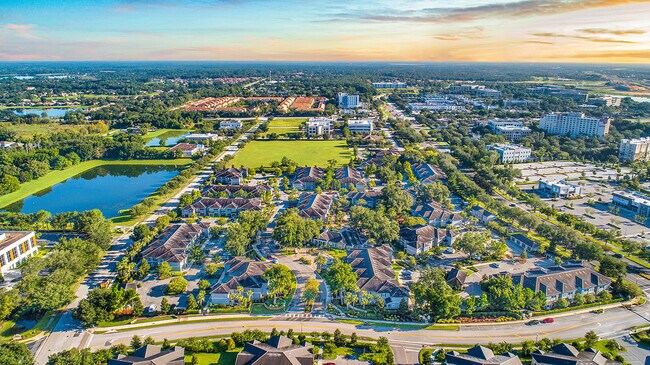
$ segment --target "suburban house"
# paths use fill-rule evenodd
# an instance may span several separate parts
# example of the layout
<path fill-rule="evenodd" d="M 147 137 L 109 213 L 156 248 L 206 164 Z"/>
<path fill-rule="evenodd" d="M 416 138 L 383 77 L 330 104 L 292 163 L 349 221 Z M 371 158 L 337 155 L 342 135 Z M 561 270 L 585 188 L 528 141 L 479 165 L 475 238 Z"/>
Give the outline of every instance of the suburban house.
<path fill-rule="evenodd" d="M 243 184 L 244 180 L 248 175 L 248 168 L 238 168 L 232 167 L 230 168 L 226 168 L 219 171 L 214 174 L 215 182 L 223 184 L 235 185 L 239 185 Z"/>
<path fill-rule="evenodd" d="M 202 192 L 202 196 L 213 197 L 258 197 L 267 192 L 271 192 L 272 188 L 268 185 L 209 185 L 203 188 Z"/>
<path fill-rule="evenodd" d="M 620 364 L 619 362 L 608 360 L 600 351 L 590 348 L 582 352 L 577 350 L 573 345 L 562 343 L 552 347 L 550 352 L 545 352 L 538 350 L 534 351 L 531 355 L 532 359 L 531 365 L 564 365 L 568 364 L 591 365 L 607 365 Z"/>
<path fill-rule="evenodd" d="M 524 249 L 528 252 L 535 252 L 539 251 L 540 247 L 539 243 L 531 239 L 525 235 L 520 233 L 510 235 L 508 242 L 516 245 Z"/>
<path fill-rule="evenodd" d="M 399 233 L 400 237 L 400 242 L 404 247 L 405 252 L 409 255 L 418 255 L 427 252 L 436 246 L 442 245 L 451 246 L 456 238 L 457 233 L 450 230 L 431 226 L 432 225 L 419 225 L 415 226 L 402 228 Z"/>
<path fill-rule="evenodd" d="M 463 290 L 465 286 L 465 282 L 467 277 L 467 272 L 463 270 L 457 268 L 453 268 L 446 274 L 446 281 L 449 286 L 456 290 Z"/>
<path fill-rule="evenodd" d="M 370 208 L 376 207 L 378 202 L 381 195 L 381 190 L 377 189 L 367 189 L 363 191 L 352 191 L 347 194 L 347 199 L 351 205 L 361 205 Z"/>
<path fill-rule="evenodd" d="M 187 268 L 188 262 L 189 252 L 192 246 L 199 243 L 202 238 L 207 238 L 209 234 L 208 224 L 197 224 L 175 223 L 165 228 L 156 238 L 148 244 L 141 254 L 149 263 L 153 268 L 164 261 L 168 262 L 174 271 L 183 271 Z"/>
<path fill-rule="evenodd" d="M 169 149 L 172 151 L 179 151 L 181 152 L 183 157 L 191 157 L 197 154 L 201 153 L 206 149 L 203 145 L 199 144 L 183 143 L 179 143 Z"/>
<path fill-rule="evenodd" d="M 323 179 L 325 173 L 323 169 L 319 167 L 297 167 L 295 172 L 294 179 L 292 183 L 293 187 L 299 190 L 314 190 L 317 186 L 318 181 Z"/>
<path fill-rule="evenodd" d="M 0 272 L 3 273 L 9 270 L 12 270 L 29 258 L 37 254 L 38 252 L 38 248 L 34 231 L 0 231 Z"/>
<path fill-rule="evenodd" d="M 326 194 L 304 193 L 300 196 L 297 208 L 298 210 L 298 214 L 304 218 L 308 218 L 318 220 L 326 220 L 329 214 L 332 204 L 332 197 Z"/>
<path fill-rule="evenodd" d="M 201 197 L 193 203 L 187 206 L 182 208 L 182 217 L 187 218 L 193 216 L 191 215 L 217 217 L 236 217 L 241 211 L 256 210 L 262 210 L 262 200 L 258 198 L 245 199 L 247 198 L 215 198 Z"/>
<path fill-rule="evenodd" d="M 586 267 L 580 262 L 570 261 L 561 265 L 544 268 L 535 268 L 520 274 L 512 275 L 512 280 L 515 285 L 519 284 L 536 292 L 543 292 L 546 296 L 547 304 L 551 304 L 561 298 L 571 300 L 577 293 L 584 294 L 590 293 L 595 294 L 608 290 L 612 282 L 608 277 L 595 271 L 591 268 Z"/>
<path fill-rule="evenodd" d="M 255 340 L 244 345 L 244 349 L 237 355 L 235 365 L 314 365 L 314 356 L 312 352 L 313 346 L 307 343 L 299 344 L 293 344 L 293 340 L 285 336 L 273 336 L 265 343 Z"/>
<path fill-rule="evenodd" d="M 506 353 L 502 355 L 496 355 L 489 348 L 482 346 L 476 346 L 467 350 L 467 354 L 462 354 L 456 351 L 453 351 L 446 354 L 445 359 L 446 364 L 451 365 L 523 365 L 519 357 L 511 353 Z"/>
<path fill-rule="evenodd" d="M 483 208 L 479 206 L 473 206 L 471 210 L 471 215 L 479 220 L 479 222 L 485 225 L 486 225 L 491 221 L 497 219 L 496 215 L 495 215 L 484 208 Z"/>
<path fill-rule="evenodd" d="M 335 176 L 336 180 L 340 181 L 343 188 L 350 189 L 354 185 L 355 189 L 361 191 L 365 189 L 366 183 L 362 175 L 359 171 L 347 166 L 340 168 L 335 169 Z"/>
<path fill-rule="evenodd" d="M 139 348 L 131 355 L 118 354 L 114 359 L 108 359 L 108 365 L 185 365 L 185 353 L 183 347 L 176 346 L 168 350 L 162 350 L 161 346 L 151 345 L 146 345 Z"/>
<path fill-rule="evenodd" d="M 236 120 L 229 120 L 225 121 L 221 121 L 219 125 L 219 128 L 225 130 L 232 130 L 241 129 L 243 125 L 242 121 Z"/>
<path fill-rule="evenodd" d="M 445 209 L 438 202 L 429 202 L 431 203 L 419 204 L 414 207 L 412 211 L 413 215 L 424 219 L 427 223 L 436 227 L 440 227 L 450 225 L 456 225 L 461 223 L 463 219 L 460 213 L 456 213 Z"/>
<path fill-rule="evenodd" d="M 422 163 L 424 164 L 415 164 L 412 168 L 415 175 L 421 183 L 432 183 L 435 181 L 443 181 L 447 179 L 447 175 L 436 165 Z"/>
<path fill-rule="evenodd" d="M 359 247 L 367 243 L 367 239 L 359 234 L 359 232 L 353 229 L 345 228 L 339 231 L 328 229 L 323 231 L 319 236 L 312 239 L 312 242 L 317 245 L 327 247 L 332 247 L 340 249 L 350 249 Z"/>
<path fill-rule="evenodd" d="M 396 278 L 394 270 L 392 266 L 392 248 L 386 244 L 382 246 L 350 250 L 345 258 L 345 262 L 351 265 L 353 270 L 357 275 L 357 282 L 360 292 L 366 292 L 375 293 L 381 296 L 385 303 L 385 307 L 389 309 L 397 309 L 402 301 L 409 303 L 410 293 L 408 288 L 400 284 Z"/>
<path fill-rule="evenodd" d="M 269 262 L 255 261 L 242 257 L 235 257 L 228 261 L 224 265 L 224 272 L 218 281 L 214 284 L 210 293 L 210 300 L 212 304 L 228 305 L 232 304 L 231 295 L 237 293 L 239 287 L 242 287 L 244 296 L 250 291 L 252 294 L 251 299 L 255 300 L 263 298 L 267 293 L 267 280 L 262 277 L 265 271 L 273 265 Z"/>

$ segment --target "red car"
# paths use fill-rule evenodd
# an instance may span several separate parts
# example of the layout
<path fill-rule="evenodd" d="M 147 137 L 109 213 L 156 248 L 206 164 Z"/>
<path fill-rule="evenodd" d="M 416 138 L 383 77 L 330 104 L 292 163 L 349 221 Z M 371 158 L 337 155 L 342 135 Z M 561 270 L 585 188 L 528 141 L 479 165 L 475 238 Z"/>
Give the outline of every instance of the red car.
<path fill-rule="evenodd" d="M 546 323 L 544 324 L 553 323 L 554 321 L 554 319 L 552 318 L 546 318 L 542 320 L 541 323 Z"/>

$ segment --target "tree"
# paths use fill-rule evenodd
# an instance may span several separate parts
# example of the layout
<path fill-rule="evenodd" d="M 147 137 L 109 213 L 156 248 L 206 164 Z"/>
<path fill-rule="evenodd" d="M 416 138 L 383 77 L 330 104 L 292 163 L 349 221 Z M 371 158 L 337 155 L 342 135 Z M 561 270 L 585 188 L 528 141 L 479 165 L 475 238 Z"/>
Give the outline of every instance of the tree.
<path fill-rule="evenodd" d="M 525 259 L 529 258 L 528 257 L 527 250 L 525 249 L 521 252 L 520 257 L 520 258 Z"/>
<path fill-rule="evenodd" d="M 414 292 L 416 304 L 421 306 L 428 315 L 433 320 L 444 318 L 453 318 L 458 316 L 460 312 L 461 299 L 446 282 L 444 270 L 440 269 L 429 268 L 422 271 L 420 280 L 412 285 L 412 291 Z"/>
<path fill-rule="evenodd" d="M 324 255 L 320 254 L 315 258 L 314 262 L 315 262 L 317 266 L 317 270 L 320 271 L 324 265 L 326 265 L 328 261 L 326 257 Z"/>
<path fill-rule="evenodd" d="M 21 343 L 13 342 L 7 342 L 0 344 L 0 365 L 33 365 L 34 361 L 33 357 L 30 351 L 25 344 Z"/>
<path fill-rule="evenodd" d="M 165 297 L 163 297 L 160 307 L 161 313 L 166 314 L 170 312 L 171 307 L 167 298 Z"/>
<path fill-rule="evenodd" d="M 170 295 L 175 295 L 180 294 L 186 291 L 188 283 L 188 282 L 185 278 L 181 277 L 174 277 L 169 283 L 167 287 L 166 293 Z"/>
<path fill-rule="evenodd" d="M 188 298 L 187 309 L 191 311 L 196 310 L 198 310 L 199 307 L 194 295 L 190 294 L 189 293 Z"/>
<path fill-rule="evenodd" d="M 310 219 L 300 217 L 296 209 L 288 209 L 280 215 L 276 221 L 276 226 L 273 233 L 273 239 L 285 246 L 294 247 L 301 247 L 319 235 L 322 227 L 322 222 Z"/>
<path fill-rule="evenodd" d="M 271 267 L 264 272 L 263 276 L 268 282 L 268 292 L 274 299 L 274 305 L 276 302 L 276 298 L 280 295 L 284 296 L 288 294 L 292 288 L 295 282 L 295 276 L 289 268 L 283 265 L 277 264 Z"/>
<path fill-rule="evenodd" d="M 413 200 L 410 194 L 405 190 L 395 183 L 386 186 L 382 191 L 380 199 L 380 203 L 388 210 L 393 210 L 397 214 L 408 212 L 413 204 Z"/>
<path fill-rule="evenodd" d="M 585 334 L 585 344 L 587 348 L 591 348 L 595 345 L 599 338 L 597 334 L 592 330 L 591 330 L 586 333 Z"/>
<path fill-rule="evenodd" d="M 306 282 L 303 291 L 301 299 L 308 304 L 313 304 L 318 297 L 320 293 L 320 285 L 318 281 L 314 278 L 309 278 Z"/>
<path fill-rule="evenodd" d="M 208 276 L 213 277 L 216 273 L 220 266 L 218 264 L 214 263 L 209 263 L 205 265 L 205 272 Z"/>
<path fill-rule="evenodd" d="M 486 250 L 486 243 L 492 241 L 488 232 L 467 232 L 454 242 L 455 248 L 464 252 L 473 257 L 484 254 Z"/>
<path fill-rule="evenodd" d="M 419 203 L 427 203 L 433 201 L 440 203 L 443 207 L 448 208 L 452 208 L 450 196 L 451 194 L 448 188 L 443 184 L 439 181 L 435 181 L 430 184 L 423 184 L 418 187 L 416 197 Z"/>
<path fill-rule="evenodd" d="M 140 278 L 144 278 L 148 275 L 151 268 L 151 267 L 147 259 L 143 257 L 138 268 L 138 274 Z"/>
<path fill-rule="evenodd" d="M 464 303 L 465 311 L 468 315 L 471 315 L 476 309 L 476 297 L 472 296 L 468 296 L 470 297 L 466 298 Z"/>
<path fill-rule="evenodd" d="M 132 349 L 135 350 L 141 347 L 142 347 L 142 342 L 141 338 L 137 335 L 134 335 L 131 340 L 131 342 L 130 344 Z"/>
<path fill-rule="evenodd" d="M 592 242 L 584 241 L 577 243 L 573 250 L 575 256 L 580 259 L 587 260 L 598 260 L 604 255 L 603 250 L 601 246 L 597 244 Z"/>
<path fill-rule="evenodd" d="M 172 273 L 172 268 L 170 264 L 166 261 L 162 261 L 164 262 L 159 263 L 157 269 L 158 275 L 158 279 L 161 280 L 171 277 Z"/>
<path fill-rule="evenodd" d="M 335 260 L 329 268 L 324 272 L 324 277 L 332 291 L 339 294 L 339 299 L 344 300 L 345 292 L 350 291 L 357 292 L 359 289 L 357 285 L 357 274 L 353 271 L 352 266 L 339 260 Z"/>
<path fill-rule="evenodd" d="M 0 290 L 0 321 L 3 321 L 8 318 L 11 313 L 19 306 L 20 302 L 20 296 L 17 290 L 10 290 L 6 291 L 4 290 Z"/>
<path fill-rule="evenodd" d="M 371 210 L 367 208 L 359 206 L 355 206 L 350 209 L 350 224 L 356 229 L 366 234 L 377 242 L 394 242 L 398 240 L 400 227 L 397 221 L 386 216 L 383 209 L 375 210 Z"/>
<path fill-rule="evenodd" d="M 625 262 L 609 255 L 606 255 L 601 258 L 600 263 L 599 271 L 603 274 L 610 277 L 617 279 L 621 278 L 625 276 L 627 272 L 627 266 Z"/>

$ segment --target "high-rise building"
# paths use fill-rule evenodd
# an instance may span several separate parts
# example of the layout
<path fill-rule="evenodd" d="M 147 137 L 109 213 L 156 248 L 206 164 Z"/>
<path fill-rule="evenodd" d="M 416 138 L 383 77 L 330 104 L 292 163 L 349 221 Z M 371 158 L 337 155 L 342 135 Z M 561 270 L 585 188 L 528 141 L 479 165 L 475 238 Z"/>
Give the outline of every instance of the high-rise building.
<path fill-rule="evenodd" d="M 582 113 L 550 113 L 543 116 L 540 120 L 540 128 L 550 134 L 555 135 L 568 135 L 573 138 L 578 137 L 595 137 L 602 138 L 608 134 L 610 125 L 610 119 L 606 117 L 602 118 L 587 117 Z"/>
<path fill-rule="evenodd" d="M 338 96 L 338 104 L 339 108 L 348 109 L 356 108 L 361 106 L 360 104 L 360 100 L 359 95 L 351 95 L 344 93 L 339 93 Z"/>
<path fill-rule="evenodd" d="M 644 137 L 646 138 L 630 139 L 622 139 L 620 143 L 619 152 L 619 160 L 628 161 L 646 160 L 650 159 L 650 137 Z"/>

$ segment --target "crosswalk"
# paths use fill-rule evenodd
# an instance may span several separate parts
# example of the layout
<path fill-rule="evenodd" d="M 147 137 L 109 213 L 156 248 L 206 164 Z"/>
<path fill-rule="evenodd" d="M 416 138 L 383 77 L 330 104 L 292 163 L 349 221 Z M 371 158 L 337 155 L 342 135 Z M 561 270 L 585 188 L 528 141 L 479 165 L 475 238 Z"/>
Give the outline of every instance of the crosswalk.
<path fill-rule="evenodd" d="M 296 321 L 298 322 L 305 321 L 319 320 L 327 318 L 322 314 L 302 313 L 286 313 L 276 317 L 270 320 L 275 321 Z"/>

